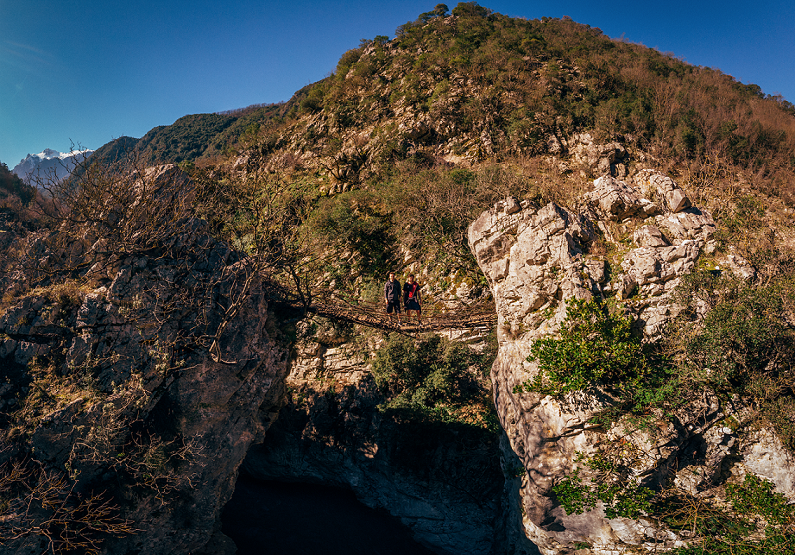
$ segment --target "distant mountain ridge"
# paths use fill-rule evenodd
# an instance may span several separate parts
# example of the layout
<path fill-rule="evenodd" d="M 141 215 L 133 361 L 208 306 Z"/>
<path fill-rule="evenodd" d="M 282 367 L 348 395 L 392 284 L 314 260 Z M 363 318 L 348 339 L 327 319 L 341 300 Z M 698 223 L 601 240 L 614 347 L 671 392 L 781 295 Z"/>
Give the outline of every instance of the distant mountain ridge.
<path fill-rule="evenodd" d="M 290 101 L 270 104 L 258 104 L 243 108 L 217 113 L 185 115 L 170 125 L 158 126 L 148 131 L 142 138 L 121 137 L 107 143 L 96 150 L 95 159 L 107 163 L 116 162 L 129 153 L 135 152 L 142 162 L 148 165 L 167 163 L 176 163 L 227 154 L 228 149 L 247 136 L 254 137 L 259 133 L 261 128 L 273 123 L 280 123 L 291 110 L 295 113 L 299 101 L 303 98 L 305 88 L 297 92 Z"/>
<path fill-rule="evenodd" d="M 13 173 L 28 183 L 31 178 L 37 175 L 44 177 L 51 177 L 59 181 L 69 176 L 78 163 L 90 157 L 94 151 L 87 149 L 62 153 L 54 149 L 46 148 L 41 153 L 30 154 L 12 169 Z"/>

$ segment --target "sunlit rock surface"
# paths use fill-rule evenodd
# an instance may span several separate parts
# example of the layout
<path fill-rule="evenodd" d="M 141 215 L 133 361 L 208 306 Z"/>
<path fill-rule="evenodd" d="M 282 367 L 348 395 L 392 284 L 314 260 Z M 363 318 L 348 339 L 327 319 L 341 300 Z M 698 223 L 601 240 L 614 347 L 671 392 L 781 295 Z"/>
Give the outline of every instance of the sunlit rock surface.
<path fill-rule="evenodd" d="M 619 425 L 607 436 L 588 421 L 610 400 L 596 389 L 567 395 L 561 399 L 513 390 L 536 373 L 538 368 L 527 360 L 533 340 L 557 332 L 565 316 L 567 299 L 615 296 L 648 340 L 655 340 L 678 311 L 670 296 L 682 277 L 693 269 L 700 254 L 711 247 L 709 238 L 716 227 L 710 215 L 696 208 L 670 178 L 646 169 L 629 184 L 609 176 L 596 179 L 577 214 L 554 204 L 538 207 L 512 198 L 498 203 L 469 226 L 469 244 L 492 289 L 497 307 L 499 352 L 492 369 L 495 403 L 513 452 L 520 458 L 526 472 L 519 487 L 525 533 L 545 555 L 575 553 L 575 542 L 588 542 L 595 553 L 628 553 L 632 546 L 673 547 L 679 538 L 644 521 L 606 518 L 600 507 L 580 515 L 568 515 L 556 501 L 551 488 L 572 470 L 576 454 L 593 455 L 600 441 L 623 441 L 643 455 L 633 472 L 651 486 L 662 482 L 675 472 L 677 486 L 691 493 L 718 489 L 728 476 L 752 472 L 773 481 L 779 490 L 795 499 L 791 477 L 795 469 L 777 439 L 767 432 L 740 437 L 722 422 L 729 415 L 737 422 L 745 421 L 743 406 L 708 397 L 679 411 L 667 428 L 653 436 L 640 432 L 628 433 Z M 605 242 L 623 250 L 621 263 L 612 267 L 605 261 Z"/>

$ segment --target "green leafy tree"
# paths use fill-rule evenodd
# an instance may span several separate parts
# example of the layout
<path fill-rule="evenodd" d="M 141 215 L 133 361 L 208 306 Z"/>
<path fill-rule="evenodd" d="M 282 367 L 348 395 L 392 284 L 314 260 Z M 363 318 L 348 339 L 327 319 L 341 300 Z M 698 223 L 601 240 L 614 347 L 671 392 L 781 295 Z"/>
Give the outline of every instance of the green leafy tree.
<path fill-rule="evenodd" d="M 795 404 L 793 386 L 795 382 L 795 333 L 788 321 L 795 305 L 795 281 L 792 277 L 792 260 L 771 260 L 771 255 L 758 255 L 758 266 L 777 266 L 772 275 L 767 275 L 762 283 L 747 282 L 730 275 L 713 275 L 705 270 L 686 276 L 676 298 L 684 308 L 669 336 L 669 347 L 676 358 L 680 379 L 694 391 L 710 388 L 722 394 L 739 394 L 752 402 L 790 449 L 795 448 Z M 698 315 L 699 306 L 710 308 L 702 320 Z"/>
<path fill-rule="evenodd" d="M 452 15 L 462 17 L 486 17 L 492 12 L 487 8 L 481 6 L 476 2 L 473 1 L 469 2 L 461 2 L 452 10 Z"/>
<path fill-rule="evenodd" d="M 681 403 L 677 376 L 666 358 L 644 347 L 640 337 L 632 332 L 632 318 L 616 312 L 611 312 L 606 304 L 596 299 L 588 300 L 571 299 L 567 303 L 567 314 L 558 336 L 548 336 L 533 343 L 528 361 L 538 363 L 538 372 L 534 377 L 515 387 L 514 392 L 535 392 L 550 395 L 561 395 L 595 386 L 603 386 L 614 394 L 615 403 L 598 417 L 599 421 L 611 422 L 628 413 L 640 417 L 639 425 L 644 425 L 644 419 L 652 415 L 652 408 L 667 408 Z"/>
<path fill-rule="evenodd" d="M 650 499 L 655 495 L 653 491 L 634 482 L 612 483 L 603 482 L 590 485 L 585 484 L 580 477 L 578 468 L 553 487 L 556 497 L 568 514 L 579 514 L 594 509 L 598 500 L 603 503 L 606 516 L 611 519 L 619 517 L 636 518 L 651 510 Z"/>
<path fill-rule="evenodd" d="M 657 515 L 671 528 L 698 535 L 688 546 L 675 549 L 670 553 L 678 555 L 788 555 L 795 552 L 795 506 L 789 504 L 783 495 L 773 491 L 774 484 L 749 473 L 741 484 L 729 484 L 726 489 L 727 495 L 732 511 L 714 509 L 703 505 L 694 505 L 700 510 L 694 510 L 693 500 L 681 500 L 665 501 L 655 507 Z"/>
<path fill-rule="evenodd" d="M 10 171 L 5 163 L 0 163 L 0 207 L 6 206 L 11 207 L 14 205 L 14 201 L 24 204 L 28 204 L 33 198 L 35 194 L 35 189 L 27 185 L 18 177 Z"/>
<path fill-rule="evenodd" d="M 487 393 L 478 381 L 494 357 L 478 355 L 463 343 L 450 341 L 437 335 L 430 335 L 418 340 L 393 332 L 382 348 L 377 351 L 372 367 L 372 372 L 377 384 L 388 401 L 382 405 L 383 410 L 398 411 L 418 419 L 468 423 L 491 429 L 496 425 L 491 402 Z"/>
<path fill-rule="evenodd" d="M 539 370 L 535 377 L 524 384 L 524 390 L 556 395 L 583 389 L 593 384 L 608 383 L 621 386 L 620 382 L 635 382 L 645 377 L 649 372 L 649 362 L 643 351 L 640 339 L 633 335 L 631 318 L 609 311 L 606 305 L 596 300 L 581 300 L 573 299 L 567 302 L 567 314 L 558 337 L 552 336 L 542 338 L 533 343 L 528 361 L 538 362 Z"/>

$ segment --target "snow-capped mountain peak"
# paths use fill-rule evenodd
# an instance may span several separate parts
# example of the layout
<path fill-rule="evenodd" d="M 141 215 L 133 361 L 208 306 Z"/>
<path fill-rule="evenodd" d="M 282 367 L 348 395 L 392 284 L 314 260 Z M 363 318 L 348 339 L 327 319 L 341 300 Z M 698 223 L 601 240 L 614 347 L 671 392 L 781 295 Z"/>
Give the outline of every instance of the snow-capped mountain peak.
<path fill-rule="evenodd" d="M 63 153 L 53 149 L 45 148 L 42 152 L 35 154 L 30 154 L 11 170 L 12 172 L 27 182 L 30 182 L 32 177 L 39 176 L 61 180 L 67 177 L 74 169 L 79 162 L 89 157 L 94 151 L 88 149 Z"/>

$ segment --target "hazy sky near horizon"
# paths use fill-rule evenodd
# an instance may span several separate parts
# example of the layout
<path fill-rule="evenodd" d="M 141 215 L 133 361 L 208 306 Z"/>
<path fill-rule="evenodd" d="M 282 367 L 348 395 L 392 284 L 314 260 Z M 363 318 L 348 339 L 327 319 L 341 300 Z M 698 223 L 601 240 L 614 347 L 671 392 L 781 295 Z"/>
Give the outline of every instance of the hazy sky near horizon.
<path fill-rule="evenodd" d="M 434 8 L 439 0 L 367 1 L 272 1 L 144 0 L 119 2 L 114 0 L 0 0 L 0 161 L 13 168 L 24 156 L 50 148 L 68 152 L 71 143 L 94 149 L 121 135 L 140 137 L 155 126 L 168 125 L 186 114 L 216 112 L 255 104 L 288 100 L 295 91 L 332 73 L 340 56 L 364 39 L 386 34 L 392 38 L 397 27 Z M 608 36 L 642 44 L 672 54 L 692 64 L 717 68 L 745 83 L 757 83 L 766 94 L 779 94 L 795 104 L 795 4 L 791 0 L 642 2 L 619 0 L 605 4 L 586 0 L 483 0 L 478 3 L 496 12 L 528 19 L 569 16 L 576 21 L 599 28 Z M 457 2 L 446 2 L 452 11 Z"/>

